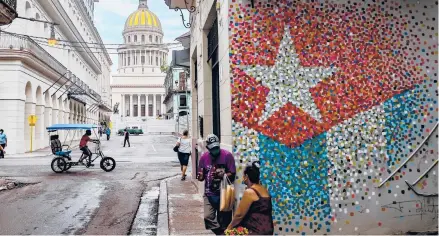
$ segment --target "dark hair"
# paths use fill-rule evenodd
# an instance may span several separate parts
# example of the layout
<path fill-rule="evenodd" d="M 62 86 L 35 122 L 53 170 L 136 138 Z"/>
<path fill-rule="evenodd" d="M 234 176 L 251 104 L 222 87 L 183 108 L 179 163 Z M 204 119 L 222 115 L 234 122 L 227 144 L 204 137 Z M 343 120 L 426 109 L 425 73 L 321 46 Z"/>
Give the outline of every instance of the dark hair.
<path fill-rule="evenodd" d="M 188 130 L 184 130 L 183 133 L 184 136 L 188 136 Z"/>
<path fill-rule="evenodd" d="M 247 166 L 244 171 L 244 175 L 247 175 L 249 179 L 252 183 L 259 183 L 260 181 L 260 162 L 258 161 L 254 161 L 251 165 L 247 165 Z"/>
<path fill-rule="evenodd" d="M 3 128 L 2 130 L 1 128 L 0 131 L 4 132 Z"/>

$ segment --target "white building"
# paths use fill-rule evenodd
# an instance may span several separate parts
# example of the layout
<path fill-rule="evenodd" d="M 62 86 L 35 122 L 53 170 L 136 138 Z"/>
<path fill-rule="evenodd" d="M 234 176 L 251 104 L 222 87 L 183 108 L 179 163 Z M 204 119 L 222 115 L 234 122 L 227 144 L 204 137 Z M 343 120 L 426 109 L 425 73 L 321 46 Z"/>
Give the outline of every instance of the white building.
<path fill-rule="evenodd" d="M 31 128 L 28 124 L 28 115 L 37 115 L 37 122 L 33 130 L 33 150 L 48 146 L 49 138 L 44 128 L 55 123 L 98 123 L 109 119 L 107 112 L 111 111 L 109 91 L 110 75 L 112 62 L 104 48 L 98 45 L 103 43 L 92 21 L 93 1 L 39 0 L 19 0 L 17 4 L 17 11 L 19 16 L 38 20 L 57 23 L 53 29 L 55 37 L 58 41 L 55 46 L 49 46 L 47 39 L 51 37 L 51 24 L 20 19 L 15 19 L 11 25 L 1 27 L 0 49 L 0 128 L 4 129 L 8 137 L 7 153 L 11 154 L 27 152 L 31 150 Z M 60 133 L 62 139 L 66 133 Z M 85 42 L 94 44 L 78 43 Z"/>
<path fill-rule="evenodd" d="M 111 90 L 112 92 L 112 105 L 118 107 L 119 113 L 114 115 L 114 128 L 117 129 L 132 125 L 138 125 L 143 122 L 160 117 L 166 111 L 163 102 L 165 94 L 164 81 L 166 74 L 161 71 L 161 67 L 166 63 L 167 59 L 168 50 L 163 44 L 163 33 L 160 21 L 156 15 L 148 9 L 147 0 L 140 0 L 138 9 L 129 15 L 126 21 L 123 34 L 124 45 L 120 46 L 118 50 L 118 73 L 112 76 Z"/>

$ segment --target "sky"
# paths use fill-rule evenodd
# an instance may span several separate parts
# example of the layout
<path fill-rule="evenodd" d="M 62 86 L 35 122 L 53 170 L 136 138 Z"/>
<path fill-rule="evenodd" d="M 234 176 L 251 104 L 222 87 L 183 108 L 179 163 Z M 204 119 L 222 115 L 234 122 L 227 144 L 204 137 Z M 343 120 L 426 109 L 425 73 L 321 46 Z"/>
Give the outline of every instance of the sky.
<path fill-rule="evenodd" d="M 139 1 L 137 0 L 98 0 L 100 1 L 95 3 L 95 9 L 94 16 L 95 24 L 104 43 L 108 44 L 111 43 L 123 43 L 122 34 L 126 20 L 131 13 L 137 10 Z M 148 6 L 149 10 L 155 13 L 160 20 L 164 34 L 164 43 L 176 42 L 174 39 L 190 30 L 184 27 L 181 19 L 180 12 L 172 9 L 169 9 L 164 0 L 148 0 Z M 118 59 L 116 54 L 110 54 L 113 62 L 112 73 L 117 71 Z M 168 65 L 172 59 L 171 57 L 172 53 L 170 49 L 168 56 Z M 184 9 L 185 19 L 188 19 L 188 12 Z M 107 50 L 110 52 L 116 52 L 116 50 Z M 114 46 L 106 46 L 109 47 L 116 47 Z"/>

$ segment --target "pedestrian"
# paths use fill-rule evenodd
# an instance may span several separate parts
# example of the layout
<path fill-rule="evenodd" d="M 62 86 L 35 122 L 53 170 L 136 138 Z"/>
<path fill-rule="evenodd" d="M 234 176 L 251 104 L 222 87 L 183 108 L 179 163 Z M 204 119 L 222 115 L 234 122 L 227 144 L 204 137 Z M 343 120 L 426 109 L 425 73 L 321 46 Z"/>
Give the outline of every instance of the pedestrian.
<path fill-rule="evenodd" d="M 231 212 L 220 212 L 220 188 L 221 182 L 225 173 L 233 183 L 236 172 L 235 162 L 232 154 L 228 151 L 220 148 L 219 138 L 213 134 L 207 136 L 206 145 L 208 152 L 206 152 L 202 155 L 199 161 L 199 166 L 197 179 L 200 181 L 205 181 L 204 208 L 204 214 L 205 228 L 218 235 L 222 235 L 230 222 L 232 217 Z"/>
<path fill-rule="evenodd" d="M 241 200 L 231 222 L 226 230 L 231 230 L 232 228 L 243 227 L 248 230 L 249 235 L 273 235 L 274 227 L 272 217 L 272 204 L 270 195 L 267 189 L 260 184 L 260 164 L 258 160 L 249 165 L 245 168 L 243 180 L 247 188 L 244 192 Z"/>
<path fill-rule="evenodd" d="M 4 135 L 4 130 L 2 129 L 0 129 L 0 145 L 2 148 L 0 151 L 0 158 L 4 158 L 5 154 L 5 149 L 7 146 L 7 137 L 5 133 Z"/>
<path fill-rule="evenodd" d="M 107 142 L 110 138 L 111 131 L 109 127 L 107 127 L 106 130 Z"/>
<path fill-rule="evenodd" d="M 129 133 L 127 129 L 125 129 L 124 132 L 124 146 L 122 147 L 125 147 L 127 142 L 128 142 L 128 146 L 130 147 L 129 137 Z"/>
<path fill-rule="evenodd" d="M 101 138 L 102 136 L 102 132 L 103 134 L 102 129 L 100 126 L 98 131 Z"/>
<path fill-rule="evenodd" d="M 180 161 L 182 175 L 181 179 L 183 182 L 186 178 L 186 172 L 188 164 L 189 159 L 191 154 L 191 140 L 188 135 L 188 130 L 184 130 L 183 132 L 183 136 L 178 139 L 176 146 L 178 146 L 178 153 L 177 151 L 179 161 Z"/>

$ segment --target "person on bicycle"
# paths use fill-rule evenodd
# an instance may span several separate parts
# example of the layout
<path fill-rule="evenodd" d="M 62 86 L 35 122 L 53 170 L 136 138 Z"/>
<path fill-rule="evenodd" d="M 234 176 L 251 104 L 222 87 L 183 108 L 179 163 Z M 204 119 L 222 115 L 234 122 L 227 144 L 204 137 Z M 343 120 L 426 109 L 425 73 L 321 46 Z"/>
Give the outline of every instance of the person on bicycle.
<path fill-rule="evenodd" d="M 91 130 L 86 130 L 86 132 L 82 137 L 80 141 L 79 147 L 81 151 L 83 151 L 84 156 L 80 161 L 80 162 L 88 157 L 88 160 L 87 165 L 89 166 L 93 166 L 91 163 L 92 153 L 88 147 L 87 144 L 89 141 L 94 142 L 98 142 L 99 140 L 90 138 L 91 132 Z"/>

